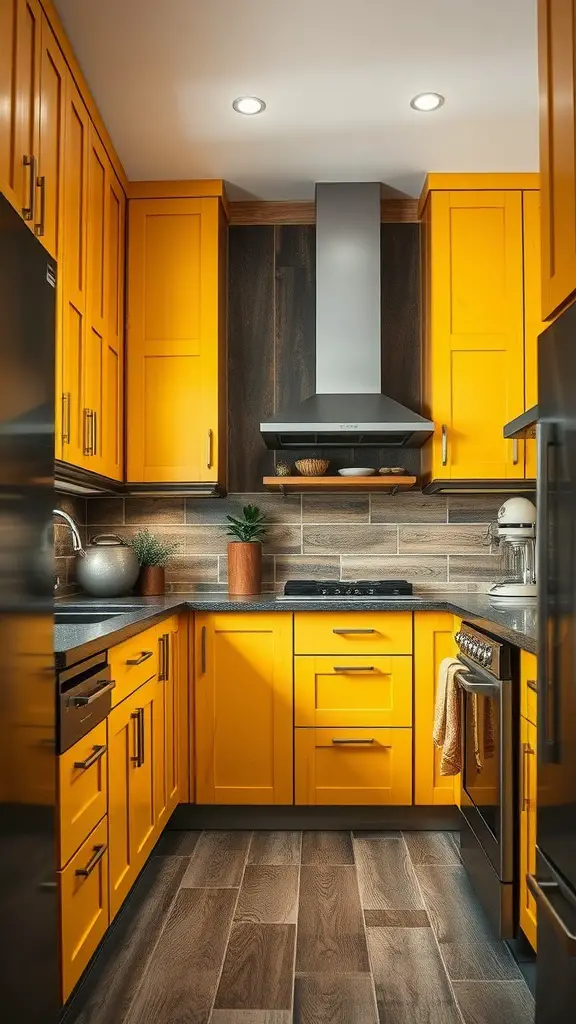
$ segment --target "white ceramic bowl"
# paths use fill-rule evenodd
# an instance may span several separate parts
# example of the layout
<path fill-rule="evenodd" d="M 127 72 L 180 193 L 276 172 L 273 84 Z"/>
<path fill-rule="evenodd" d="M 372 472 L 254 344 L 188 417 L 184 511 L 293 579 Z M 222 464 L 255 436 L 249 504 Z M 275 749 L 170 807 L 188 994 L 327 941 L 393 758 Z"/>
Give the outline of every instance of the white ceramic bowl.
<path fill-rule="evenodd" d="M 353 477 L 357 477 L 370 476 L 375 474 L 375 468 L 365 468 L 351 467 L 349 468 L 343 468 L 338 471 L 339 475 Z"/>

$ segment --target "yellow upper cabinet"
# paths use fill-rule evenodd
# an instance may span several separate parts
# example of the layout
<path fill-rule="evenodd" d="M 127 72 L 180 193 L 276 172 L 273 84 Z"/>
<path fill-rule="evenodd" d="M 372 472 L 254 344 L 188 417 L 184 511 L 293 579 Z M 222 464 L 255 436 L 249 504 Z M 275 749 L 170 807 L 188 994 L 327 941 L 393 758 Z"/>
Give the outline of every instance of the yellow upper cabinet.
<path fill-rule="evenodd" d="M 195 660 L 196 800 L 202 804 L 291 804 L 293 800 L 293 752 L 292 615 L 273 612 L 269 613 L 220 613 L 195 616 Z"/>
<path fill-rule="evenodd" d="M 224 293 L 219 283 L 225 262 L 225 226 L 219 198 L 166 198 L 138 199 L 129 201 L 128 286 L 127 437 L 127 479 L 132 483 L 204 482 L 213 484 L 224 483 L 225 406 Z"/>
<path fill-rule="evenodd" d="M 539 52 L 540 124 L 540 157 L 542 204 L 542 295 L 543 315 L 546 320 L 575 293 L 576 284 L 576 0 L 539 0 L 538 44 Z"/>
<path fill-rule="evenodd" d="M 67 69 L 63 55 L 38 0 L 0 0 L 0 93 L 2 100 L 0 115 L 0 189 L 20 212 L 29 226 L 55 258 L 61 258 L 60 240 L 62 211 L 62 163 L 64 139 L 64 107 Z"/>
<path fill-rule="evenodd" d="M 542 320 L 541 265 L 541 193 L 535 190 L 523 192 L 524 256 L 524 311 L 525 333 L 525 406 L 527 410 L 538 402 L 537 365 L 538 338 L 548 325 Z M 537 466 L 536 438 L 525 441 L 526 478 L 536 478 Z"/>
<path fill-rule="evenodd" d="M 424 379 L 426 410 L 435 422 L 435 434 L 425 449 L 424 471 L 427 480 L 509 480 L 525 478 L 524 442 L 503 439 L 503 426 L 525 409 L 523 197 L 521 188 L 494 188 L 488 175 L 486 190 L 476 186 L 483 176 L 474 174 L 475 189 L 464 188 L 468 176 L 462 175 L 462 188 L 454 188 L 453 176 L 448 176 L 450 188 L 434 188 L 427 193 L 423 214 Z M 529 176 L 518 176 L 522 185 Z"/>

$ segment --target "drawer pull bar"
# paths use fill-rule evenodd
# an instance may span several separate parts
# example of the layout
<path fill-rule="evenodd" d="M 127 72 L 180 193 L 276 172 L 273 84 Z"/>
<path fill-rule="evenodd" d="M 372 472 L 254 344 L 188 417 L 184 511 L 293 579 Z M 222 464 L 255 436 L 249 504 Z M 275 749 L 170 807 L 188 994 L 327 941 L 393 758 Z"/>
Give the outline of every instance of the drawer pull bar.
<path fill-rule="evenodd" d="M 334 666 L 333 670 L 337 673 L 366 673 L 375 672 L 376 670 L 375 666 Z"/>
<path fill-rule="evenodd" d="M 93 747 L 93 751 L 85 761 L 74 761 L 74 768 L 78 769 L 87 770 L 101 759 L 107 750 L 107 745 L 96 745 Z"/>
<path fill-rule="evenodd" d="M 358 635 L 374 634 L 378 631 L 373 628 L 357 628 L 353 629 L 349 628 L 336 628 L 331 631 L 336 635 Z"/>
<path fill-rule="evenodd" d="M 340 739 L 332 738 L 332 743 L 335 745 L 370 745 L 375 742 L 374 738 L 362 738 Z"/>
<path fill-rule="evenodd" d="M 154 651 L 142 651 L 139 657 L 132 659 L 127 659 L 126 665 L 137 666 L 143 663 L 153 656 Z"/>
<path fill-rule="evenodd" d="M 537 693 L 538 692 L 537 681 L 532 679 L 528 679 L 527 684 L 528 688 Z"/>
<path fill-rule="evenodd" d="M 104 681 L 97 682 L 97 688 L 90 693 L 77 696 L 73 696 L 69 698 L 69 704 L 74 707 L 83 707 L 91 704 L 97 700 L 103 695 L 115 688 L 115 681 Z"/>
<path fill-rule="evenodd" d="M 78 869 L 75 871 L 75 875 L 81 877 L 87 877 L 91 874 L 106 852 L 107 848 L 106 844 L 93 846 L 93 854 L 92 856 L 84 868 Z"/>

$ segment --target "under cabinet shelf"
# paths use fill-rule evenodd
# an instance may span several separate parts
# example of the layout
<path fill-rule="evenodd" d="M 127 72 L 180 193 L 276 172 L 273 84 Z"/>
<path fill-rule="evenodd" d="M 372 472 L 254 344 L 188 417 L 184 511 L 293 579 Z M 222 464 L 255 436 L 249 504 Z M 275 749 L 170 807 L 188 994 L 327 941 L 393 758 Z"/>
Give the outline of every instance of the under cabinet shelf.
<path fill-rule="evenodd" d="M 269 476 L 263 478 L 263 484 L 269 490 L 285 493 L 292 492 L 346 492 L 355 491 L 389 492 L 394 493 L 399 490 L 407 490 L 413 487 L 417 481 L 417 476 L 400 476 L 384 475 L 345 477 L 339 476 Z"/>

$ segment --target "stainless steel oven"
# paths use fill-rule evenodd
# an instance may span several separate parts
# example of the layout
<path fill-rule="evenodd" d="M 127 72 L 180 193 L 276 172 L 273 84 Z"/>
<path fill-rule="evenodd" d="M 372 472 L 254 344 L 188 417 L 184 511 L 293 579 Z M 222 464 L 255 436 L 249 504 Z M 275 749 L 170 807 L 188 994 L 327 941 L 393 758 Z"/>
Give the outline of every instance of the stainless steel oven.
<path fill-rule="evenodd" d="M 514 890 L 515 838 L 514 802 L 516 783 L 513 714 L 514 691 L 510 647 L 498 638 L 476 626 L 464 622 L 456 637 L 459 652 L 458 659 L 462 665 L 455 677 L 460 690 L 462 761 L 461 811 L 462 819 L 462 859 L 477 894 L 498 935 L 503 938 L 513 937 L 515 929 L 515 894 Z"/>
<path fill-rule="evenodd" d="M 111 693 L 115 685 L 112 679 L 106 652 L 88 659 L 75 666 L 60 672 L 58 679 L 58 720 L 57 741 L 59 753 L 63 753 L 106 718 L 111 708 Z"/>

